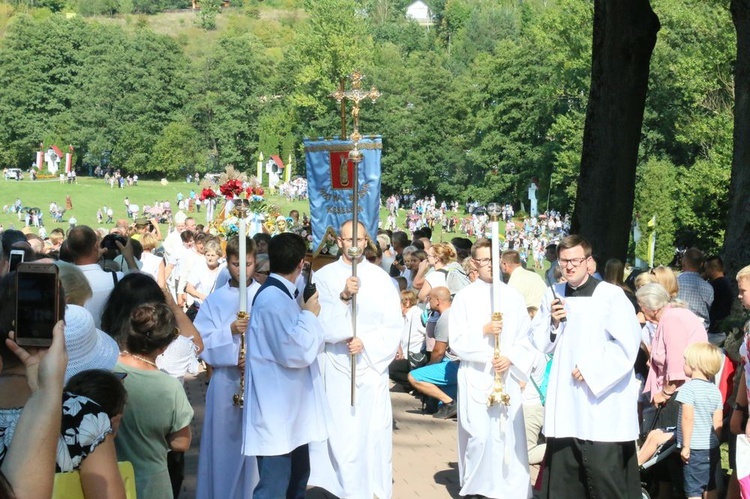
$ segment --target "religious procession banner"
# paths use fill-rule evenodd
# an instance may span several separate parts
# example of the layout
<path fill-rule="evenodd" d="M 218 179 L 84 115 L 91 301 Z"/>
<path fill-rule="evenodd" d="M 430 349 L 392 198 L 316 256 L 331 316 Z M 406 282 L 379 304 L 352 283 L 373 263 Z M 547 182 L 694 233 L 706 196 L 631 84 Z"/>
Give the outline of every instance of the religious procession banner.
<path fill-rule="evenodd" d="M 354 180 L 353 175 L 353 163 L 348 158 L 348 152 L 354 148 L 351 140 L 321 139 L 316 140 L 304 139 L 309 201 L 311 213 L 313 254 L 318 255 L 343 223 L 352 218 Z M 379 215 L 379 206 L 381 183 L 381 168 L 382 140 L 381 136 L 366 136 L 358 142 L 364 158 L 358 169 L 358 187 L 359 191 L 358 216 L 372 240 L 377 234 Z"/>

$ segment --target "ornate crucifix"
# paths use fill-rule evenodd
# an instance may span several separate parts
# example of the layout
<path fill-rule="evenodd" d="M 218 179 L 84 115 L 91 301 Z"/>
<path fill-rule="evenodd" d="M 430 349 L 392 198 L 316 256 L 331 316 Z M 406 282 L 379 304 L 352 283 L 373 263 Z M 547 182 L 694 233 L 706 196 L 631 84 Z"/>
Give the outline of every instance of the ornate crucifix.
<path fill-rule="evenodd" d="M 348 255 L 352 262 L 352 276 L 357 277 L 357 264 L 362 252 L 358 245 L 358 225 L 359 179 L 358 167 L 363 160 L 363 153 L 357 148 L 362 137 L 359 132 L 359 120 L 360 102 L 368 98 L 373 102 L 382 95 L 374 86 L 368 91 L 361 90 L 363 75 L 356 70 L 350 77 L 352 84 L 352 90 L 344 90 L 343 79 L 340 83 L 339 89 L 331 95 L 341 106 L 342 128 L 342 136 L 346 136 L 346 106 L 345 101 L 350 101 L 354 104 L 352 109 L 353 123 L 353 131 L 349 138 L 353 143 L 354 147 L 349 153 L 348 157 L 353 164 L 352 226 L 352 245 L 348 251 Z M 355 405 L 356 375 L 356 355 L 351 355 L 351 406 Z M 352 298 L 352 327 L 353 337 L 357 336 L 356 318 L 357 296 L 355 293 Z"/>

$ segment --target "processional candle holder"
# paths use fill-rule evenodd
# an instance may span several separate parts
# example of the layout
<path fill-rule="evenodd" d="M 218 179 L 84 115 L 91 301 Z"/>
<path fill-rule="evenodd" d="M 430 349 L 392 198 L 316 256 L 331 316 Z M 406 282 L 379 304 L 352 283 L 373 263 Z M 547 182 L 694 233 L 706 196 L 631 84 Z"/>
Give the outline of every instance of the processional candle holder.
<path fill-rule="evenodd" d="M 239 310 L 237 313 L 237 320 L 247 319 L 250 316 L 247 312 L 247 261 L 246 238 L 246 227 L 247 207 L 244 200 L 240 199 L 233 210 L 239 220 L 239 276 L 238 280 L 239 298 Z M 240 374 L 240 382 L 238 392 L 232 395 L 233 405 L 242 408 L 244 404 L 245 378 L 244 368 Z M 245 330 L 240 336 L 240 348 L 239 352 L 238 365 L 244 362 L 246 354 L 246 345 Z"/>
<path fill-rule="evenodd" d="M 503 279 L 500 271 L 500 246 L 499 241 L 498 218 L 501 212 L 499 204 L 493 202 L 487 205 L 487 212 L 491 218 L 491 249 L 492 281 L 492 310 L 491 319 L 493 322 L 498 321 L 502 322 L 503 316 L 501 312 L 500 295 L 500 281 Z M 495 371 L 493 390 L 488 397 L 487 406 L 491 407 L 495 405 L 501 404 L 507 407 L 510 403 L 510 396 L 505 390 L 502 373 Z M 494 336 L 494 358 L 499 359 L 501 355 L 500 342 L 500 335 L 501 333 Z"/>

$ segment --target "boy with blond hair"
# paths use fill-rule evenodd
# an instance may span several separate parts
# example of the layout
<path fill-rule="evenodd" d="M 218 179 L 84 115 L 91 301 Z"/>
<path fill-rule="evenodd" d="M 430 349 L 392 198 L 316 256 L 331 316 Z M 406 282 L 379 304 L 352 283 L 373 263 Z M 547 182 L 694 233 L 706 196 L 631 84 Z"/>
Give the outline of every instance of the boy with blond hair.
<path fill-rule="evenodd" d="M 676 400 L 680 405 L 676 435 L 681 458 L 684 464 L 683 471 L 683 481 L 685 496 L 690 499 L 703 497 L 712 498 L 716 497 L 716 469 L 720 464 L 719 435 L 722 425 L 722 396 L 713 379 L 722 366 L 722 355 L 718 348 L 707 342 L 698 342 L 688 346 L 684 352 L 685 359 L 684 372 L 691 379 L 679 389 Z"/>

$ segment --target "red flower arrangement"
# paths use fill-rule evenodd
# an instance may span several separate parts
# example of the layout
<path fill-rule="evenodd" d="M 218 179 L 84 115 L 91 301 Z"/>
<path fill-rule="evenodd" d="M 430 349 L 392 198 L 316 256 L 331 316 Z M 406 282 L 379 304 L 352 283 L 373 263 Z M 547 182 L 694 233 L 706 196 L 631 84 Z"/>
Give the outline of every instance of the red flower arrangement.
<path fill-rule="evenodd" d="M 243 184 L 240 180 L 236 179 L 230 179 L 232 180 L 227 180 L 227 182 L 220 186 L 220 192 L 226 199 L 230 200 L 235 198 L 239 196 L 243 191 Z"/>
<path fill-rule="evenodd" d="M 248 199 L 252 197 L 254 195 L 258 196 L 262 196 L 264 195 L 264 191 L 262 187 L 258 186 L 252 187 L 254 186 L 249 186 L 246 190 L 246 194 Z"/>
<path fill-rule="evenodd" d="M 214 191 L 210 188 L 204 188 L 201 192 L 199 198 L 202 202 L 208 199 L 213 199 L 217 197 L 217 195 L 215 191 Z"/>

